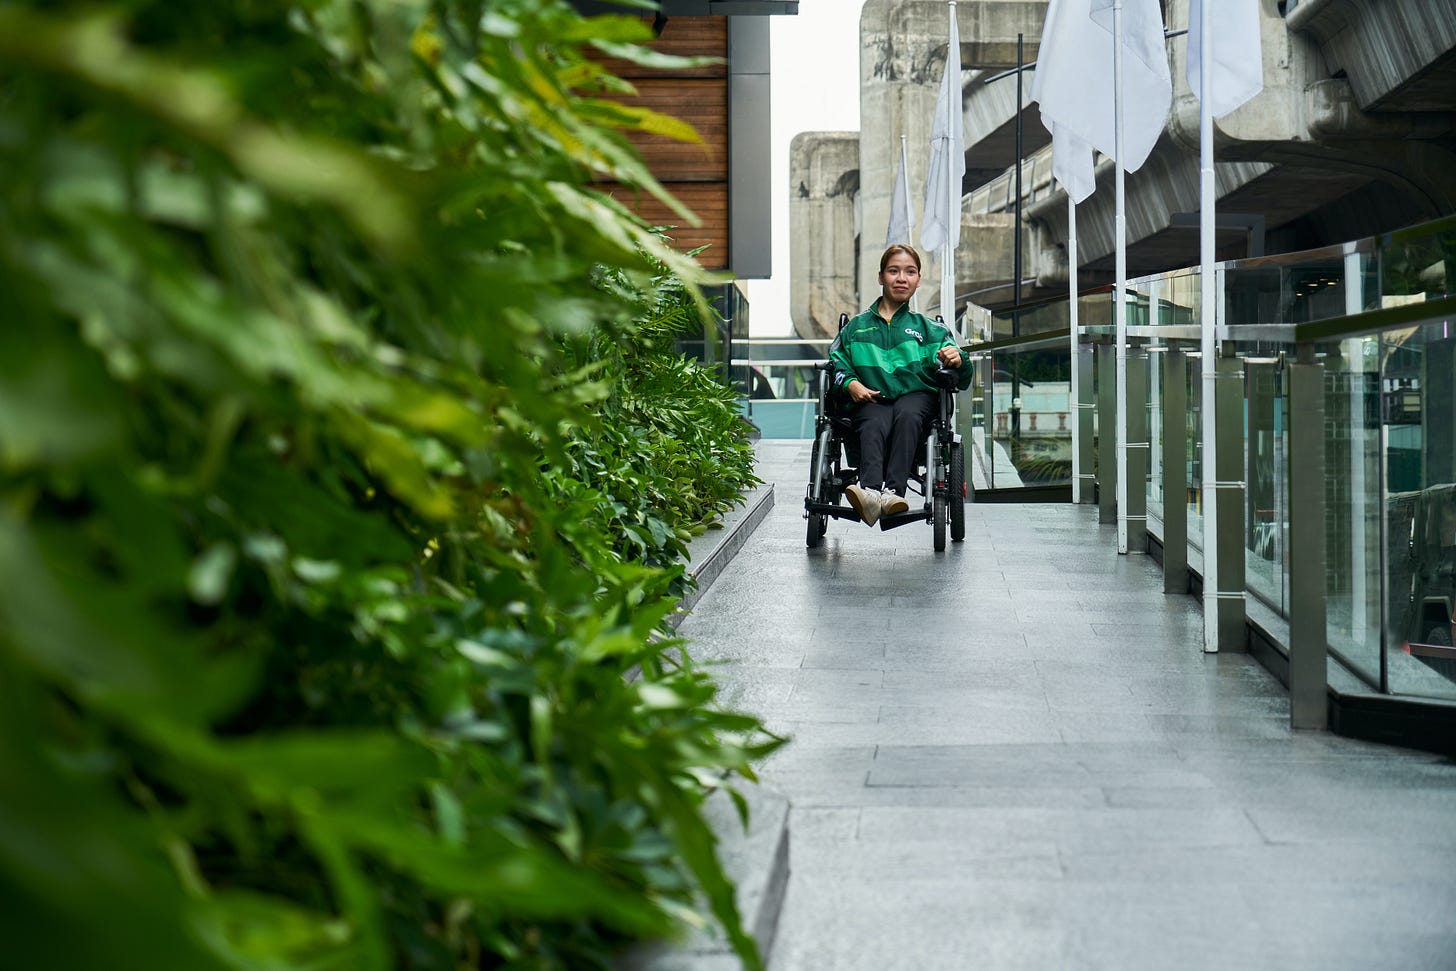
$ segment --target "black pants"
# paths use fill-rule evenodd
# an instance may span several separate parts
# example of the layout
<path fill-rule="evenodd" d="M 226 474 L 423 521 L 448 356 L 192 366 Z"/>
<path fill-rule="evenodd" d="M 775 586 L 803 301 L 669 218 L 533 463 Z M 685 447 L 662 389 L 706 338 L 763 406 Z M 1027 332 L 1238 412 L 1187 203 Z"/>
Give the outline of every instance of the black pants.
<path fill-rule="evenodd" d="M 905 494 L 909 476 L 916 466 L 916 453 L 920 448 L 937 404 L 936 395 L 928 390 L 910 393 L 890 401 L 873 400 L 856 406 L 851 416 L 853 427 L 860 440 L 859 485 L 868 489 L 892 491 L 901 496 Z"/>

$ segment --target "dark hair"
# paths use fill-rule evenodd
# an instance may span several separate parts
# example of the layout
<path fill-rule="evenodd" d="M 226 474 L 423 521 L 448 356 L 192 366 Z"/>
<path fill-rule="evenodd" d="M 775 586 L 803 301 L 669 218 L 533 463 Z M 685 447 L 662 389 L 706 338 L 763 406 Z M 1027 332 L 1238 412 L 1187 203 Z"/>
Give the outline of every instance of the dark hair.
<path fill-rule="evenodd" d="M 920 256 L 914 248 L 908 244 L 896 244 L 889 246 L 883 253 L 879 265 L 879 273 L 884 272 L 890 258 L 897 252 L 904 252 L 913 260 L 918 271 L 922 269 Z"/>

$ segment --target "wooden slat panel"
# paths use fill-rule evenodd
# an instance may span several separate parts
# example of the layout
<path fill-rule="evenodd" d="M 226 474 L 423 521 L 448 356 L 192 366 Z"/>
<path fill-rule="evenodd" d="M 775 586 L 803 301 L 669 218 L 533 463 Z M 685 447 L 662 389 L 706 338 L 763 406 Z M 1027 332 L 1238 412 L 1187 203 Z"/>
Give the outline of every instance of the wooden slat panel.
<path fill-rule="evenodd" d="M 689 57 L 705 56 L 727 59 L 727 30 L 725 17 L 700 16 L 696 17 L 671 17 L 660 38 L 648 46 L 653 50 L 669 55 Z M 630 79 L 663 76 L 705 78 L 725 78 L 727 73 L 726 62 L 701 67 L 664 72 L 644 68 L 629 61 L 615 58 L 603 58 L 601 62 L 615 75 Z M 648 17 L 644 20 L 650 24 L 652 18 Z"/>
<path fill-rule="evenodd" d="M 619 59 L 605 62 L 613 72 L 632 81 L 638 94 L 616 99 L 625 105 L 644 107 L 687 122 L 697 130 L 703 144 L 685 143 L 657 135 L 628 134 L 654 176 L 701 220 L 701 226 L 689 227 L 665 205 L 648 195 L 619 186 L 601 185 L 652 224 L 680 226 L 668 231 L 676 247 L 684 252 L 706 245 L 710 246 L 697 259 L 710 270 L 728 268 L 728 117 L 726 64 L 684 70 L 650 71 Z M 727 57 L 727 23 L 723 17 L 672 17 L 653 49 L 672 55 Z"/>
<path fill-rule="evenodd" d="M 666 188 L 702 220 L 698 227 L 684 225 L 681 217 L 655 198 L 623 187 L 601 186 L 652 224 L 677 226 L 668 231 L 676 249 L 686 252 L 706 243 L 711 247 L 697 258 L 708 269 L 726 269 L 728 262 L 728 184 L 720 182 L 684 182 L 667 184 Z"/>
<path fill-rule="evenodd" d="M 726 83 L 718 80 L 655 79 L 641 82 L 638 96 L 618 98 L 619 102 L 635 107 L 643 107 L 682 120 L 693 126 L 703 140 L 702 144 L 687 143 L 659 135 L 628 133 L 628 138 L 642 154 L 646 163 L 660 181 L 726 180 L 728 175 L 728 113 Z"/>

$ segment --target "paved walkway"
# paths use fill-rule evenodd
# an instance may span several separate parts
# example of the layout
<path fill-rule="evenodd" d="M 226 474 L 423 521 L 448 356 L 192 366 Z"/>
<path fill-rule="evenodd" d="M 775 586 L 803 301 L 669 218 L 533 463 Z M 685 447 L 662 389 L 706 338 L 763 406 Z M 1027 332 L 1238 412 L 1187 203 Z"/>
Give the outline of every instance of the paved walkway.
<path fill-rule="evenodd" d="M 1199 653 L 1200 614 L 1192 598 L 1163 596 L 1157 566 L 1145 556 L 1117 556 L 1110 527 L 1098 527 L 1094 508 L 1059 505 L 968 505 L 967 540 L 936 556 L 928 525 L 888 531 L 832 522 L 824 548 L 806 551 L 801 507 L 810 443 L 764 442 L 759 475 L 776 484 L 776 506 L 681 627 L 699 659 L 723 659 L 718 675 L 730 705 L 758 713 L 794 741 L 764 767 L 764 782 L 789 797 L 791 874 L 770 962 L 772 971 L 939 971 L 948 969 L 1456 968 L 1456 766 L 1441 757 L 1287 729 L 1287 694 L 1247 656 Z"/>

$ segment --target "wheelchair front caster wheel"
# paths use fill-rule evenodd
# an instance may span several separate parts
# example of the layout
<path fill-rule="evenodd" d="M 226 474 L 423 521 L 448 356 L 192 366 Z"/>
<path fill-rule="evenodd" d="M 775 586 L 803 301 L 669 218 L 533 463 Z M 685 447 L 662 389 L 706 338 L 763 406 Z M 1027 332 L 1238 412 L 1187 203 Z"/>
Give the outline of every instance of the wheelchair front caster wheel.
<path fill-rule="evenodd" d="M 827 531 L 828 517 L 812 513 L 808 516 L 806 534 L 806 546 L 811 549 L 818 547 Z"/>

